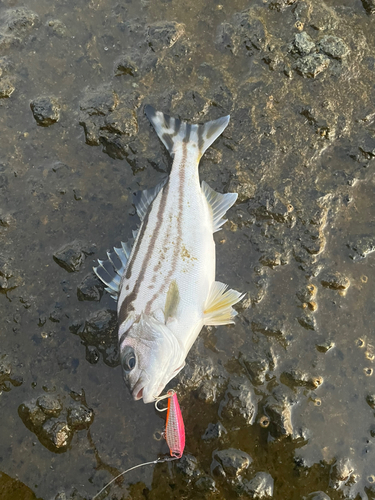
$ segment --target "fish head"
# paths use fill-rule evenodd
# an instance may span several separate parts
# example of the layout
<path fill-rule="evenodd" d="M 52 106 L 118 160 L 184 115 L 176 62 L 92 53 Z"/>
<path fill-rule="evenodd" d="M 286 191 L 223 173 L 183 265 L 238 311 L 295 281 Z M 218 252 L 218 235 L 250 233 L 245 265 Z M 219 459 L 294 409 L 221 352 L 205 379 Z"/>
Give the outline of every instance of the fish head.
<path fill-rule="evenodd" d="M 167 326 L 150 316 L 142 314 L 139 321 L 132 325 L 120 347 L 120 356 L 124 380 L 135 400 L 143 399 L 144 403 L 154 402 L 165 386 L 184 366 L 185 353 L 177 338 Z"/>

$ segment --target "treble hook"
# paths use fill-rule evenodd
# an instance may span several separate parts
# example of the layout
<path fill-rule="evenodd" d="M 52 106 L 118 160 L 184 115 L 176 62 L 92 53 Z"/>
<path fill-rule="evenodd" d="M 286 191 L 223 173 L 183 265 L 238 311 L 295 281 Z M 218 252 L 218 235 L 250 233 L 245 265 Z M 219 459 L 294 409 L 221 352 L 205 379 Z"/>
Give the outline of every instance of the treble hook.
<path fill-rule="evenodd" d="M 160 412 L 165 411 L 167 411 L 168 408 L 160 408 L 159 409 L 158 404 L 161 400 L 166 399 L 171 397 L 175 394 L 176 390 L 175 392 L 172 388 L 171 390 L 168 390 L 167 394 L 162 396 L 156 397 L 155 398 L 155 409 Z"/>

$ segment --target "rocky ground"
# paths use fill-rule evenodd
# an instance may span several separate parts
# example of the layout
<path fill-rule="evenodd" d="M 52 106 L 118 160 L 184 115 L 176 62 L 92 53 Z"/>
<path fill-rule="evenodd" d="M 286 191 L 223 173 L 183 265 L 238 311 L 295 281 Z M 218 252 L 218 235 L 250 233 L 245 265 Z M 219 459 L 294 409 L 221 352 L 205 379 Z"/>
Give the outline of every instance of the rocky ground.
<path fill-rule="evenodd" d="M 0 311 L 0 498 L 5 499 L 81 500 L 90 498 L 122 470 L 157 457 L 168 449 L 161 439 L 165 416 L 132 399 L 123 384 L 118 359 L 115 304 L 92 273 L 92 265 L 112 247 L 131 238 L 138 221 L 132 202 L 134 192 L 154 186 L 169 172 L 171 160 L 144 115 L 145 104 L 196 123 L 231 114 L 230 125 L 201 160 L 200 176 L 219 192 L 237 191 L 239 196 L 222 231 L 217 234 L 217 279 L 246 294 L 234 326 L 204 329 L 189 355 L 186 367 L 170 385 L 177 388 L 186 427 L 186 452 L 181 460 L 138 469 L 110 486 L 99 498 L 126 499 L 225 499 L 328 500 L 375 498 L 374 280 L 375 222 L 375 0 L 270 0 L 209 2 L 82 0 L 61 2 L 4 0 L 0 8 Z"/>

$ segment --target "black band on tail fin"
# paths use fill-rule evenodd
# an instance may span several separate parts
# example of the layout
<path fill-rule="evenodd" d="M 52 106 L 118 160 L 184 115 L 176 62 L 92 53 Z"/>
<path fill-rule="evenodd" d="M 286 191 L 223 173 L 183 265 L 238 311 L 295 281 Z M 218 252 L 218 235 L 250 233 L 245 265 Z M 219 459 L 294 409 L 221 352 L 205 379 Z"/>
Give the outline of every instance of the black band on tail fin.
<path fill-rule="evenodd" d="M 186 143 L 193 147 L 197 148 L 201 157 L 207 149 L 225 129 L 230 119 L 229 115 L 201 125 L 195 124 L 189 124 L 158 111 L 149 105 L 145 105 L 145 114 L 149 119 L 158 135 L 170 154 L 173 157 L 177 148 L 182 147 L 182 143 Z"/>

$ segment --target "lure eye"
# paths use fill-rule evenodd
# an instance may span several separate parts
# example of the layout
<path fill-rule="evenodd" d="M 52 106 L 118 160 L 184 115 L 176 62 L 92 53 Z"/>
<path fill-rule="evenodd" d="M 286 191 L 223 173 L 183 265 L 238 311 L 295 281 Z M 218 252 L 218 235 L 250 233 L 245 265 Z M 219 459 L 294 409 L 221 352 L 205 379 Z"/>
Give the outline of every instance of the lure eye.
<path fill-rule="evenodd" d="M 133 370 L 135 368 L 136 364 L 136 357 L 133 348 L 129 346 L 127 346 L 123 354 L 122 359 L 122 366 L 125 372 L 129 372 Z"/>

